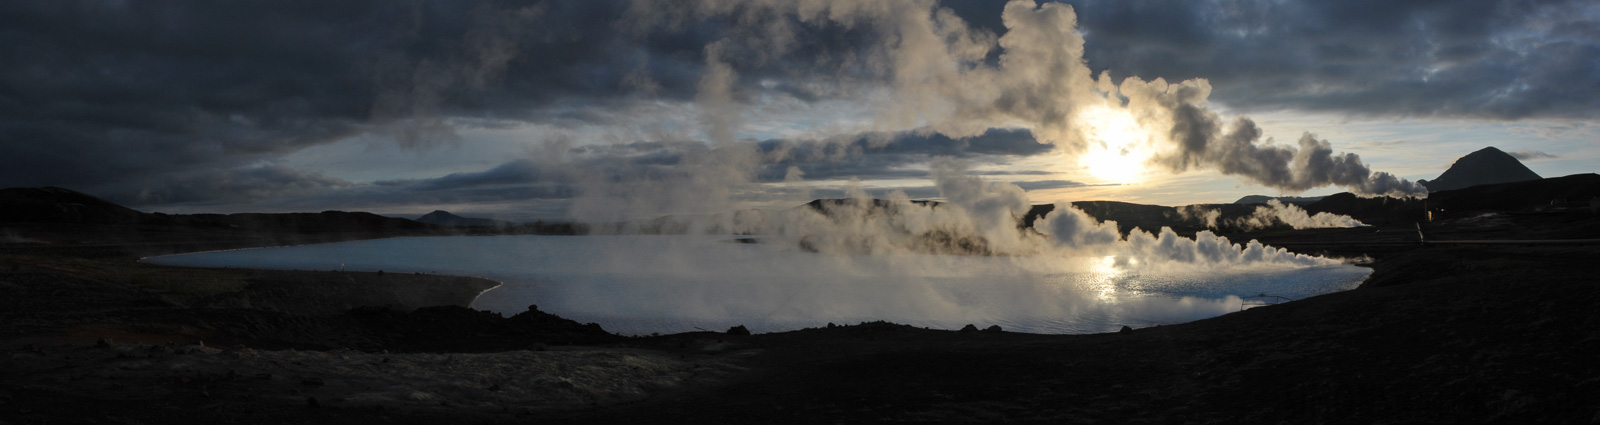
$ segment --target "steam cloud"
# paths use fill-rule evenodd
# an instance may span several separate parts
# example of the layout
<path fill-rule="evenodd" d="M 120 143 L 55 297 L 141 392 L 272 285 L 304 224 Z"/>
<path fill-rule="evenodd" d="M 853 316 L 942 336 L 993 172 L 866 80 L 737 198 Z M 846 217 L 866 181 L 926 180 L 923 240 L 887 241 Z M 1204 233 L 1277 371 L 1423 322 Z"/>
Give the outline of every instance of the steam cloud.
<path fill-rule="evenodd" d="M 1077 32 L 1077 16 L 1070 5 L 1019 0 L 1008 2 L 1001 16 L 1007 32 L 999 38 L 984 30 L 972 28 L 953 13 L 930 2 L 861 2 L 838 0 L 802 2 L 704 0 L 682 7 L 677 3 L 637 1 L 628 15 L 641 32 L 656 28 L 676 28 L 691 20 L 729 17 L 742 39 L 724 38 L 706 49 L 709 69 L 701 85 L 734 77 L 717 57 L 729 45 L 742 42 L 748 50 L 781 56 L 796 44 L 794 23 L 868 28 L 878 33 L 878 43 L 861 65 L 879 71 L 892 93 L 881 98 L 875 126 L 902 128 L 923 126 L 952 137 L 973 137 L 990 128 L 1027 127 L 1042 141 L 1055 144 L 1071 157 L 1098 143 L 1080 116 L 1085 111 L 1103 108 L 1132 115 L 1151 137 L 1135 142 L 1158 152 L 1150 161 L 1174 173 L 1205 168 L 1291 193 L 1334 184 L 1362 196 L 1424 197 L 1427 190 L 1420 185 L 1384 172 L 1374 172 L 1353 153 L 1334 154 L 1330 143 L 1306 132 L 1294 147 L 1274 144 L 1249 118 L 1236 118 L 1230 126 L 1204 106 L 1212 88 L 1204 78 L 1169 84 L 1160 78 L 1148 82 L 1132 76 L 1116 85 L 1107 71 L 1093 77 L 1083 57 L 1085 39 Z M 714 139 L 724 137 L 726 126 L 713 120 L 710 131 Z M 702 97 L 721 98 L 719 90 L 704 90 Z"/>
<path fill-rule="evenodd" d="M 1052 237 L 1058 247 L 1078 252 L 1087 251 L 1113 253 L 1125 261 L 1143 261 L 1149 263 L 1172 263 L 1214 266 L 1232 266 L 1256 264 L 1276 264 L 1306 266 L 1336 264 L 1336 261 L 1292 253 L 1280 248 L 1268 247 L 1254 240 L 1241 245 L 1207 231 L 1198 232 L 1194 239 L 1182 238 L 1169 228 L 1164 227 L 1154 234 L 1135 229 L 1124 238 L 1120 237 L 1115 221 L 1100 222 L 1069 203 L 1057 203 L 1054 212 L 1035 223 L 1035 229 Z"/>
<path fill-rule="evenodd" d="M 1251 216 L 1238 218 L 1233 224 L 1238 227 L 1248 230 L 1269 227 L 1277 223 L 1285 224 L 1297 229 L 1366 227 L 1366 224 L 1349 216 L 1324 212 L 1320 212 L 1313 215 L 1296 205 L 1284 203 L 1275 199 L 1268 201 L 1266 206 L 1258 207 Z"/>
<path fill-rule="evenodd" d="M 1221 210 L 1197 205 L 1191 205 L 1176 208 L 1176 212 L 1184 219 L 1201 223 L 1208 228 L 1216 229 L 1224 225 L 1241 230 L 1247 231 L 1272 227 L 1278 225 L 1287 225 L 1295 229 L 1340 228 L 1367 227 L 1368 225 L 1350 216 L 1325 212 L 1312 214 L 1297 205 L 1285 203 L 1276 199 L 1270 199 L 1265 206 L 1258 207 L 1248 216 L 1223 219 Z"/>
<path fill-rule="evenodd" d="M 657 167 L 647 163 L 591 164 L 558 155 L 549 165 L 580 187 L 572 215 L 593 221 L 624 220 L 697 211 L 732 211 L 740 194 L 755 189 L 754 178 L 761 166 L 779 163 L 803 147 L 760 148 L 733 140 L 740 126 L 737 62 L 729 61 L 734 50 L 781 56 L 795 45 L 796 25 L 835 25 L 875 31 L 878 44 L 858 60 L 888 83 L 872 123 L 887 131 L 913 126 L 955 138 L 975 137 L 994 128 L 1027 128 L 1042 143 L 1053 144 L 1070 159 L 1103 142 L 1085 119 L 1107 111 L 1130 115 L 1146 135 L 1130 143 L 1150 148 L 1152 164 L 1174 172 L 1205 168 L 1288 192 L 1336 184 L 1362 196 L 1426 196 L 1422 186 L 1370 168 L 1352 153 L 1335 154 L 1330 143 L 1307 133 L 1293 146 L 1277 145 L 1246 117 L 1228 124 L 1204 106 L 1212 88 L 1204 78 L 1174 83 L 1130 77 L 1115 85 L 1108 71 L 1093 77 L 1083 58 L 1083 38 L 1076 29 L 1076 15 L 1069 5 L 1018 0 L 1008 2 L 1001 17 L 1008 30 L 1002 37 L 969 26 L 950 11 L 928 2 L 780 1 L 707 1 L 690 2 L 689 7 L 642 1 L 634 4 L 628 14 L 639 31 L 678 28 L 688 21 L 726 18 L 740 37 L 717 40 L 704 48 L 705 71 L 699 82 L 700 120 L 711 140 L 708 147 L 684 150 L 674 167 Z M 901 192 L 876 201 L 857 185 L 847 201 L 818 203 L 814 208 L 683 216 L 647 224 L 691 233 L 722 232 L 771 235 L 817 252 L 885 254 L 923 252 L 1024 256 L 1046 253 L 1073 255 L 1114 255 L 1127 263 L 1228 265 L 1263 264 L 1306 265 L 1330 264 L 1334 261 L 1295 254 L 1252 241 L 1241 245 L 1206 231 L 1189 240 L 1168 229 L 1119 233 L 1115 222 L 1101 222 L 1065 202 L 1026 230 L 1017 226 L 1030 207 L 1025 192 L 1014 184 L 991 182 L 968 174 L 963 163 L 944 157 L 931 162 L 929 174 L 946 202 L 936 205 L 912 201 Z M 1360 225 L 1352 220 L 1275 204 L 1251 217 L 1256 222 L 1278 221 L 1298 228 Z M 801 187 L 802 171 L 791 166 L 783 180 Z M 849 91 L 859 81 L 821 78 Z"/>
<path fill-rule="evenodd" d="M 1330 143 L 1305 132 L 1298 141 L 1298 148 L 1274 144 L 1270 138 L 1263 142 L 1261 130 L 1251 119 L 1237 118 L 1225 132 L 1221 117 L 1200 105 L 1210 93 L 1210 85 L 1203 80 L 1191 80 L 1169 85 L 1160 79 L 1148 82 L 1128 77 L 1119 88 L 1119 92 L 1129 98 L 1129 108 L 1150 128 L 1169 128 L 1169 139 L 1175 149 L 1156 156 L 1155 162 L 1176 173 L 1193 168 L 1207 168 L 1283 191 L 1298 192 L 1329 185 L 1340 186 L 1359 196 L 1426 197 L 1427 190 L 1421 185 L 1384 172 L 1374 172 L 1353 153 L 1334 154 Z"/>

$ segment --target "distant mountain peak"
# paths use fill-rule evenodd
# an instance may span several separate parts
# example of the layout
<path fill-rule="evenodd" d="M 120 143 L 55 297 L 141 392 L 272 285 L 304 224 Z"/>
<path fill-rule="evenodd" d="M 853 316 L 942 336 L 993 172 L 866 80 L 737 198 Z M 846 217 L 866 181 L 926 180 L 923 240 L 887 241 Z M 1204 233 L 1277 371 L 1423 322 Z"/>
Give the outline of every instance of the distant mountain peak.
<path fill-rule="evenodd" d="M 462 217 L 443 210 L 435 210 L 416 219 L 417 222 L 439 225 L 448 226 L 485 227 L 506 225 L 511 223 L 491 219 Z"/>
<path fill-rule="evenodd" d="M 435 210 L 431 212 L 420 217 L 418 221 L 425 219 L 432 218 L 463 218 L 447 211 L 441 210 Z"/>
<path fill-rule="evenodd" d="M 1458 159 L 1443 173 L 1436 180 L 1420 182 L 1432 192 L 1459 189 L 1478 185 L 1517 182 L 1542 179 L 1543 178 L 1529 169 L 1514 157 L 1497 148 L 1490 146 L 1471 153 Z"/>

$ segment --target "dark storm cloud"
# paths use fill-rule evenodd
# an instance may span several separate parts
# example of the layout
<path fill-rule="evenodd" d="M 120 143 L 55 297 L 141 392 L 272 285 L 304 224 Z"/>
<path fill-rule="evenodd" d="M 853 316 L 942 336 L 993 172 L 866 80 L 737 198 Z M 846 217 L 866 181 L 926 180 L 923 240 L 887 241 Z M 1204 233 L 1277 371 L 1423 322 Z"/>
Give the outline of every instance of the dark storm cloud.
<path fill-rule="evenodd" d="M 444 190 L 536 182 L 551 179 L 537 164 L 527 160 L 518 160 L 508 162 L 485 171 L 454 173 L 436 178 L 417 181 L 381 181 L 376 183 L 382 186 L 396 186 L 409 185 L 416 190 Z"/>
<path fill-rule="evenodd" d="M 1007 158 L 1043 154 L 1053 149 L 1053 145 L 1038 143 L 1026 129 L 992 129 L 980 136 L 956 139 L 933 133 L 915 131 L 886 133 L 868 133 L 829 140 L 767 140 L 757 144 L 762 163 L 757 180 L 761 182 L 783 181 L 790 166 L 800 168 L 807 180 L 821 180 L 853 177 L 866 180 L 927 177 L 927 170 L 899 168 L 925 163 L 933 156 L 946 156 L 993 162 Z M 481 172 L 455 173 L 432 179 L 377 182 L 383 186 L 404 186 L 414 190 L 440 190 L 533 183 L 575 184 L 584 176 L 615 182 L 625 182 L 664 178 L 679 172 L 687 156 L 706 154 L 710 149 L 702 143 L 642 141 L 630 143 L 576 147 L 569 150 L 575 157 L 571 163 L 541 163 L 526 159 L 513 160 Z M 991 175 L 1041 175 L 1047 172 L 1022 170 L 977 173 Z"/>
<path fill-rule="evenodd" d="M 133 193 L 132 198 L 111 200 L 135 205 L 152 204 L 214 204 L 283 197 L 315 195 L 354 187 L 353 183 L 344 180 L 275 165 L 264 165 L 222 170 L 208 170 L 157 175 L 136 186 L 111 183 L 112 193 Z"/>
<path fill-rule="evenodd" d="M 934 199 L 943 196 L 938 187 L 931 185 L 910 185 L 906 186 L 868 187 L 860 189 L 869 197 L 880 199 L 893 199 L 897 192 L 911 199 Z M 768 190 L 769 194 L 782 195 L 804 194 L 816 199 L 830 199 L 847 198 L 851 196 L 849 189 L 831 187 L 821 188 L 798 189 L 790 188 L 773 188 Z M 1047 180 L 1043 181 L 1016 181 L 1008 182 L 1028 191 L 1062 188 L 1070 188 L 1108 185 L 1092 185 L 1074 181 L 1058 180 Z M 752 197 L 748 200 L 765 200 Z"/>
<path fill-rule="evenodd" d="M 1109 69 L 1117 79 L 1130 75 L 1174 81 L 1207 77 L 1215 88 L 1212 99 L 1240 111 L 1284 109 L 1316 110 L 1363 116 L 1434 116 L 1514 119 L 1529 117 L 1588 117 L 1600 112 L 1600 18 L 1592 1 L 1313 1 L 1297 2 L 1257 1 L 1167 2 L 1074 0 L 1087 41 L 1086 60 L 1096 71 Z"/>
<path fill-rule="evenodd" d="M 757 176 L 760 181 L 783 181 L 791 165 L 798 168 L 807 180 L 822 180 L 846 178 L 875 179 L 920 178 L 927 176 L 926 170 L 905 168 L 910 166 L 924 164 L 934 155 L 995 161 L 1010 157 L 1039 155 L 1053 150 L 1055 145 L 1038 142 L 1027 129 L 991 129 L 980 135 L 968 138 L 953 138 L 927 131 L 911 131 L 888 133 L 868 133 L 846 138 L 827 140 L 767 140 L 757 144 L 769 159 Z"/>
<path fill-rule="evenodd" d="M 378 181 L 365 186 L 335 180 L 319 186 L 305 183 L 278 185 L 301 189 L 303 196 L 341 202 L 340 205 L 393 206 L 432 203 L 508 202 L 571 198 L 582 193 L 585 183 L 626 184 L 683 177 L 693 165 L 687 158 L 709 154 L 710 150 L 704 143 L 645 141 L 620 144 L 572 147 L 569 160 L 561 162 L 515 159 L 481 171 L 453 173 L 438 178 Z M 980 162 L 1002 162 L 1010 158 L 1048 153 L 1054 146 L 1037 142 L 1027 130 L 993 129 L 978 137 L 955 139 L 925 132 L 870 133 L 832 140 L 770 140 L 757 144 L 761 163 L 755 182 L 782 182 L 791 166 L 802 170 L 807 181 L 852 178 L 870 180 L 927 178 L 928 171 L 917 167 L 935 156 L 961 157 Z M 1080 186 L 1077 182 L 1053 180 L 1021 183 L 1027 190 Z M 974 174 L 998 176 L 1051 174 L 1041 170 L 979 172 Z M 938 195 L 931 187 L 916 186 L 904 188 L 910 194 L 925 197 Z M 217 190 L 197 190 L 195 197 L 217 196 Z M 193 199 L 162 199 L 158 201 L 187 202 Z M 318 182 L 313 174 L 303 180 Z M 883 196 L 890 189 L 872 192 Z"/>
<path fill-rule="evenodd" d="M 1041 143 L 1027 129 L 1008 129 L 990 128 L 981 135 L 967 138 L 952 138 L 941 134 L 923 130 L 886 133 L 879 132 L 867 133 L 841 140 L 818 141 L 810 140 L 767 140 L 759 144 L 763 151 L 776 154 L 799 161 L 812 161 L 831 158 L 858 152 L 864 154 L 880 154 L 931 155 L 964 157 L 983 154 L 1025 156 L 1041 154 L 1054 149 L 1053 144 Z"/>
<path fill-rule="evenodd" d="M 562 197 L 571 194 L 572 173 L 518 160 L 491 170 L 404 181 L 350 182 L 273 164 L 282 155 L 345 138 L 364 135 L 418 150 L 459 144 L 458 128 L 537 122 L 566 126 L 628 122 L 622 105 L 643 98 L 692 102 L 706 68 L 708 44 L 725 41 L 720 59 L 737 72 L 729 97 L 747 105 L 769 95 L 787 95 L 803 103 L 853 97 L 887 80 L 894 70 L 872 59 L 890 35 L 862 22 L 802 22 L 791 16 L 763 14 L 760 7 L 712 16 L 638 16 L 630 13 L 691 8 L 621 0 L 561 1 L 197 1 L 0 1 L 0 176 L 0 186 L 66 185 L 132 205 L 245 201 L 252 198 L 358 192 L 373 199 L 470 200 Z M 1377 115 L 1493 117 L 1588 117 L 1600 111 L 1600 28 L 1593 8 L 1582 2 L 1155 2 L 1083 0 L 1074 2 L 1087 41 L 1086 59 L 1093 70 L 1171 80 L 1206 77 L 1217 87 L 1211 99 L 1241 110 L 1286 108 Z M 994 163 L 1053 150 L 1025 130 L 992 129 L 976 138 L 954 139 L 924 131 L 868 135 L 832 141 L 761 141 L 757 181 L 780 181 L 793 166 L 811 180 L 921 178 L 930 156 L 953 156 Z M 710 148 L 694 141 L 587 147 L 576 163 L 617 182 L 671 174 L 684 159 Z M 1000 2 L 984 0 L 940 0 L 977 30 L 1001 35 Z M 992 49 L 986 59 L 993 66 L 1002 50 Z"/>
<path fill-rule="evenodd" d="M 239 168 L 313 145 L 362 134 L 393 140 L 402 146 L 423 148 L 455 142 L 453 118 L 536 119 L 540 106 L 577 96 L 602 101 L 635 91 L 623 83 L 625 74 L 638 70 L 651 76 L 657 95 L 688 97 L 697 77 L 701 41 L 678 35 L 640 44 L 615 36 L 611 24 L 623 10 L 621 2 L 377 1 L 333 2 L 226 1 L 208 2 L 23 1 L 0 3 L 0 94 L 0 181 L 7 185 L 66 185 L 114 188 L 113 199 L 136 200 L 130 185 L 106 182 L 148 179 L 150 187 L 173 183 L 153 176 Z"/>
<path fill-rule="evenodd" d="M 1023 181 L 1011 182 L 1026 191 L 1064 188 L 1083 187 L 1090 186 L 1081 182 L 1062 180 L 1043 180 L 1041 181 Z"/>
<path fill-rule="evenodd" d="M 567 123 L 606 123 L 624 119 L 606 109 L 636 95 L 684 101 L 693 99 L 704 65 L 704 46 L 723 37 L 715 20 L 681 31 L 634 34 L 620 21 L 629 8 L 624 0 L 570 2 L 512 1 L 226 1 L 135 2 L 82 0 L 0 2 L 0 113 L 0 186 L 62 185 L 94 189 L 110 199 L 138 203 L 145 189 L 182 186 L 180 177 L 214 169 L 240 173 L 257 163 L 310 146 L 359 135 L 375 136 L 414 149 L 459 143 L 455 128 L 507 120 Z M 842 62 L 820 59 L 864 44 L 860 29 L 804 27 L 790 57 L 756 57 L 756 46 L 732 46 L 729 60 L 741 67 L 739 97 L 767 89 L 809 100 L 821 95 L 791 77 Z M 556 102 L 577 107 L 550 108 Z"/>

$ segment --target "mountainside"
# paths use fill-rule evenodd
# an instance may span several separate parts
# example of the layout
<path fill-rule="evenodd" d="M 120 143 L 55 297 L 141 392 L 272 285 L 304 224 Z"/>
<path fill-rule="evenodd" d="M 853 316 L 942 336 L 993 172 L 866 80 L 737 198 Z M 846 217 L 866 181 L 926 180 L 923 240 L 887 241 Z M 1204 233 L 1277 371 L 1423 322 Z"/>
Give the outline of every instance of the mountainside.
<path fill-rule="evenodd" d="M 1542 177 L 1530 170 L 1514 157 L 1494 147 L 1488 147 L 1459 158 L 1443 173 L 1433 181 L 1422 180 L 1418 181 L 1433 192 L 1460 189 L 1479 185 L 1517 182 L 1542 179 Z"/>
<path fill-rule="evenodd" d="M 1322 200 L 1305 206 L 1308 212 L 1325 212 L 1348 215 L 1368 223 L 1379 223 L 1421 221 L 1426 217 L 1426 209 L 1443 210 L 1455 216 L 1476 212 L 1501 212 L 1530 211 L 1545 208 L 1570 206 L 1574 203 L 1585 204 L 1600 195 L 1600 175 L 1590 173 L 1518 182 L 1480 185 L 1467 188 L 1432 192 L 1427 199 L 1396 199 L 1384 197 L 1362 198 L 1346 192 L 1328 196 Z"/>
<path fill-rule="evenodd" d="M 1100 221 L 1116 221 L 1119 231 L 1125 234 L 1136 228 L 1148 231 L 1157 231 L 1163 227 L 1171 228 L 1180 235 L 1191 236 L 1196 232 L 1204 230 L 1219 230 L 1210 227 L 1202 216 L 1204 211 L 1216 211 L 1218 221 L 1225 223 L 1252 214 L 1258 206 L 1250 204 L 1201 204 L 1176 207 L 1112 201 L 1075 201 L 1071 204 Z M 830 216 L 849 207 L 860 207 L 872 213 L 878 213 L 889 208 L 893 201 L 878 199 L 865 200 L 847 199 L 816 199 L 796 208 L 810 208 Z M 1032 229 L 1036 221 L 1054 211 L 1055 204 L 1036 204 L 1024 213 L 1018 224 L 1020 229 Z M 945 204 L 939 201 L 913 200 L 916 205 L 938 208 Z"/>
<path fill-rule="evenodd" d="M 1277 200 L 1286 204 L 1290 204 L 1303 205 L 1312 203 L 1321 200 L 1323 196 L 1309 197 L 1283 196 L 1274 197 L 1262 195 L 1248 195 L 1233 202 L 1233 204 L 1264 204 L 1271 200 Z"/>
<path fill-rule="evenodd" d="M 475 227 L 501 227 L 510 225 L 513 223 L 498 220 L 479 218 L 471 218 L 459 216 L 442 210 L 437 210 L 417 218 L 416 222 L 446 226 Z"/>
<path fill-rule="evenodd" d="M 406 219 L 386 217 L 364 212 L 325 211 L 318 213 L 287 213 L 179 214 L 147 213 L 128 208 L 90 195 L 58 187 L 12 188 L 0 189 L 0 223 L 65 223 L 115 225 L 175 226 L 197 228 L 233 229 L 240 231 L 253 231 L 299 233 L 361 233 L 430 230 L 432 226 Z"/>
<path fill-rule="evenodd" d="M 131 223 L 139 221 L 145 217 L 144 213 L 86 194 L 58 187 L 41 187 L 37 188 L 12 188 L 0 189 L 0 222 L 46 222 L 69 223 Z"/>

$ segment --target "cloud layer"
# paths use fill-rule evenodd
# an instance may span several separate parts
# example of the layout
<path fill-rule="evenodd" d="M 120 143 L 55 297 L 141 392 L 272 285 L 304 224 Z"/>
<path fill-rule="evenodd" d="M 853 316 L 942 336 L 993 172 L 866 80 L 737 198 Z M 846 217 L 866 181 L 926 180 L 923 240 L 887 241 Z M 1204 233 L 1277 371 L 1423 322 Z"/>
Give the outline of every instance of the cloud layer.
<path fill-rule="evenodd" d="M 1413 187 L 1308 134 L 1292 144 L 1274 144 L 1247 119 L 1222 118 L 1212 107 L 1234 112 L 1277 110 L 1325 111 L 1358 116 L 1496 119 L 1591 117 L 1600 112 L 1599 8 L 1589 2 L 1184 2 L 1179 4 L 1111 1 L 1056 3 L 964 1 L 939 2 L 751 1 L 623 2 L 458 1 L 299 3 L 262 2 L 116 2 L 86 0 L 0 4 L 0 90 L 0 186 L 66 185 L 139 206 L 286 203 L 311 206 L 319 199 L 389 195 L 395 201 L 567 199 L 582 192 L 573 176 L 557 178 L 552 164 L 598 166 L 603 150 L 617 153 L 589 183 L 615 175 L 684 174 L 674 164 L 707 165 L 732 181 L 772 183 L 791 177 L 868 180 L 927 176 L 931 156 L 951 156 L 999 165 L 1015 158 L 1078 154 L 1099 146 L 1074 123 L 1086 107 L 1129 109 L 1146 128 L 1175 143 L 1155 163 L 1170 171 L 1211 170 L 1289 192 L 1331 184 L 1371 195 L 1413 193 Z M 653 137 L 565 141 L 585 159 L 558 158 L 569 149 L 535 149 L 473 173 L 351 181 L 324 169 L 296 169 L 281 160 L 288 154 L 354 137 L 412 152 L 451 149 L 477 142 L 461 135 L 473 129 L 542 125 L 559 128 L 635 126 L 641 111 L 664 106 L 694 111 Z M 838 105 L 862 105 L 854 124 L 815 123 L 805 136 L 742 138 L 764 125 L 752 111 L 774 105 L 806 119 Z M 518 164 L 537 164 L 541 174 L 517 174 Z M 524 186 L 478 179 L 514 178 Z"/>

